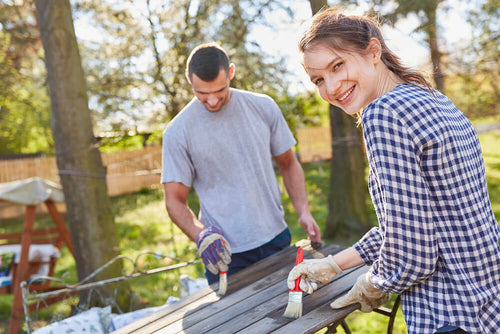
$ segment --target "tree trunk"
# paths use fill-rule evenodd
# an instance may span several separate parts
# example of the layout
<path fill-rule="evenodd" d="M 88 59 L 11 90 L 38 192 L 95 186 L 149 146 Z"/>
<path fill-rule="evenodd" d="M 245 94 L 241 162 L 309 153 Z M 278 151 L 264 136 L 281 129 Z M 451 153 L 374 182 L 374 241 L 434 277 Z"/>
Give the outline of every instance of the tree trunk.
<path fill-rule="evenodd" d="M 318 12 L 324 7 L 328 7 L 327 2 L 327 0 L 310 0 L 310 4 L 312 12 L 313 16 L 314 15 Z"/>
<path fill-rule="evenodd" d="M 101 158 L 93 132 L 86 91 L 86 85 L 74 29 L 70 4 L 68 0 L 49 1 L 37 0 L 35 2 L 43 46 L 45 51 L 45 61 L 47 70 L 52 112 L 51 124 L 56 150 L 56 157 L 67 208 L 67 217 L 75 252 L 75 259 L 80 280 L 111 259 L 118 255 L 118 237 L 107 191 L 105 179 L 106 171 L 102 163 Z M 107 270 L 98 275 L 97 279 L 122 275 L 123 262 L 117 262 Z M 128 309 L 128 297 L 118 303 Z M 117 295 L 129 296 L 128 292 Z M 129 286 L 125 284 L 120 289 Z"/>
<path fill-rule="evenodd" d="M 357 127 L 354 119 L 343 112 L 340 108 L 330 105 L 329 109 L 332 139 L 332 158 L 330 166 L 330 189 L 328 203 L 328 216 L 324 233 L 325 238 L 338 241 L 349 242 L 353 239 L 357 239 L 372 226 L 368 218 L 367 205 L 368 194 L 365 179 L 365 170 L 366 166 L 362 133 Z M 313 15 L 323 8 L 328 6 L 326 0 L 309 0 Z"/>
<path fill-rule="evenodd" d="M 330 176 L 329 211 L 324 234 L 325 238 L 336 240 L 348 240 L 357 239 L 372 226 L 368 218 L 367 205 L 367 186 L 365 180 L 365 159 L 364 148 L 361 129 L 357 127 L 354 119 L 343 112 L 340 108 L 330 105 L 330 119 L 332 139 L 332 154 Z"/>
<path fill-rule="evenodd" d="M 427 35 L 427 40 L 429 47 L 432 65 L 433 65 L 433 78 L 436 85 L 436 89 L 445 95 L 445 85 L 444 81 L 445 77 L 444 73 L 442 72 L 441 63 L 442 54 L 439 49 L 438 45 L 437 26 L 437 19 L 436 14 L 438 1 L 434 6 L 426 11 L 426 15 L 428 19 L 428 23 L 426 26 L 425 31 Z"/>

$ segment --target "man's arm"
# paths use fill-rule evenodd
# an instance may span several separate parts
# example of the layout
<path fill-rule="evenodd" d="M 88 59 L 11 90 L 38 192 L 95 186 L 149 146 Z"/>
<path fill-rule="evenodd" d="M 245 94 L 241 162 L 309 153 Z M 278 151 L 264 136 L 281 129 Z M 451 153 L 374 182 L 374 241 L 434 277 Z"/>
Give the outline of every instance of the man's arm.
<path fill-rule="evenodd" d="M 181 183 L 175 182 L 164 183 L 164 192 L 166 209 L 171 219 L 192 241 L 196 241 L 196 239 L 199 234 L 205 227 L 196 217 L 187 204 L 187 199 L 189 192 L 189 187 L 187 187 Z"/>
<path fill-rule="evenodd" d="M 303 169 L 291 149 L 288 150 L 288 151 L 274 158 L 282 175 L 285 187 L 290 197 L 300 224 L 307 233 L 311 241 L 321 242 L 321 237 L 320 230 L 316 222 L 310 212 L 307 196 Z"/>

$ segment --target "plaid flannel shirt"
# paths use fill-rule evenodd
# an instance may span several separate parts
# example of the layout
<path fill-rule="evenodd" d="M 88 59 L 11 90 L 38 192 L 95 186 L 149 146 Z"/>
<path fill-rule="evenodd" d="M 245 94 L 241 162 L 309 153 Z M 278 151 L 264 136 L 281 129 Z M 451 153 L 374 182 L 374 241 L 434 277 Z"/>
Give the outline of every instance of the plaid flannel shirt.
<path fill-rule="evenodd" d="M 369 165 L 369 189 L 380 225 L 367 232 L 354 246 L 366 263 L 371 264 L 370 279 L 375 286 L 385 291 L 401 295 L 403 312 L 409 333 L 433 333 L 439 328 L 448 324 L 458 326 L 470 333 L 500 333 L 500 228 L 494 216 L 488 194 L 483 158 L 477 134 L 468 120 L 444 95 L 435 92 L 436 97 L 423 89 L 407 84 L 402 84 L 366 106 L 362 117 L 365 142 Z"/>

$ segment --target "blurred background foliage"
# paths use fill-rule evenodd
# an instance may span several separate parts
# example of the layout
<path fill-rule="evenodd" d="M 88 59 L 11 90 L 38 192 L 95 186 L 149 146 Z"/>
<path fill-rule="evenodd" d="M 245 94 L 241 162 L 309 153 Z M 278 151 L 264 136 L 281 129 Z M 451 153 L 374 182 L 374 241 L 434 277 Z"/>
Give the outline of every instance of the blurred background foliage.
<path fill-rule="evenodd" d="M 237 69 L 233 87 L 269 94 L 278 102 L 293 131 L 300 126 L 328 125 L 328 114 L 324 105 L 313 91 L 291 92 L 293 75 L 287 66 L 286 54 L 268 54 L 252 31 L 257 25 L 274 28 L 268 17 L 277 15 L 282 21 L 293 22 L 297 14 L 291 1 L 261 0 L 156 1 L 76 0 L 71 2 L 78 41 L 87 83 L 89 102 L 94 124 L 94 133 L 106 150 L 132 148 L 161 141 L 161 134 L 167 122 L 178 113 L 193 96 L 184 76 L 185 61 L 192 48 L 202 42 L 216 41 L 226 48 Z M 0 154 L 41 153 L 54 154 L 54 146 L 50 128 L 50 110 L 42 48 L 32 0 L 0 0 Z M 500 52 L 499 22 L 500 4 L 499 0 L 481 0 L 471 5 L 466 18 L 472 32 L 472 38 L 451 47 L 443 47 L 447 41 L 439 39 L 442 72 L 445 77 L 446 93 L 470 118 L 499 114 L 500 105 L 498 92 Z M 392 25 L 410 15 L 415 15 L 422 22 L 415 30 L 425 29 L 427 20 L 421 6 L 416 9 L 413 1 L 389 1 L 340 0 L 327 2 L 329 5 L 360 6 L 380 15 L 384 24 Z M 437 14 L 447 12 L 453 4 L 466 4 L 466 0 L 426 0 L 424 4 L 438 8 Z M 142 135 L 142 140 L 129 140 L 133 135 Z M 430 59 L 428 64 L 422 66 L 424 70 L 429 69 Z M 427 42 L 423 33 L 422 43 Z"/>

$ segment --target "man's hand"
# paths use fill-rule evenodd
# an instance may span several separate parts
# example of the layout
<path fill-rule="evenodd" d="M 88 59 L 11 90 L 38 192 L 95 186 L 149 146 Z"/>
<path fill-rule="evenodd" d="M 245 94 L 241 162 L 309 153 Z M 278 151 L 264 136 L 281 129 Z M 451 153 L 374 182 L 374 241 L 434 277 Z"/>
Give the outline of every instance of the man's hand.
<path fill-rule="evenodd" d="M 298 221 L 299 223 L 306 232 L 310 241 L 313 242 L 321 243 L 321 233 L 319 227 L 316 222 L 315 220 L 310 213 L 311 212 L 307 212 L 298 217 Z"/>
<path fill-rule="evenodd" d="M 389 300 L 390 294 L 382 291 L 374 287 L 369 280 L 368 274 L 363 274 L 358 279 L 356 283 L 347 294 L 333 301 L 329 306 L 333 309 L 337 309 L 356 303 L 360 303 L 362 312 L 370 312 L 374 309 L 384 304 Z"/>
<path fill-rule="evenodd" d="M 228 266 L 231 261 L 231 249 L 229 243 L 224 237 L 223 232 L 215 226 L 211 226 L 201 231 L 196 239 L 196 243 L 198 248 L 199 254 L 208 270 L 212 273 L 216 275 L 221 271 L 224 272 L 228 272 Z"/>
<path fill-rule="evenodd" d="M 287 282 L 289 289 L 293 289 L 295 285 L 295 281 L 299 276 L 303 276 L 300 282 L 300 289 L 310 294 L 316 290 L 319 283 L 324 285 L 330 283 L 335 276 L 343 272 L 341 268 L 336 264 L 331 255 L 321 259 L 313 259 L 305 260 L 293 268 L 290 272 L 288 276 Z"/>

